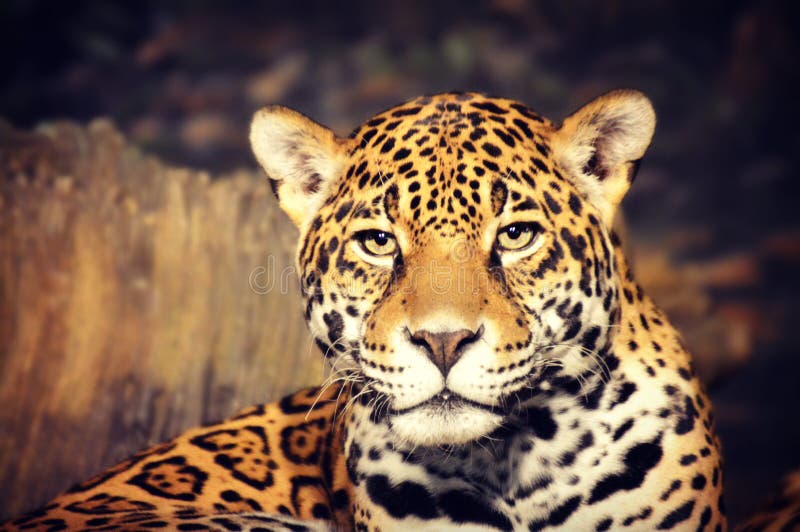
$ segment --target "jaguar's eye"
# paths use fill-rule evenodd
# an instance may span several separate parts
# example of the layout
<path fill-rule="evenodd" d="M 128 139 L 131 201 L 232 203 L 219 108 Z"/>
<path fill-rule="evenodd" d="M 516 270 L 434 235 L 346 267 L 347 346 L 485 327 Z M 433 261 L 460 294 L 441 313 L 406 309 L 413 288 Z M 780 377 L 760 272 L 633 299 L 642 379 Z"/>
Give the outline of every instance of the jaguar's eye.
<path fill-rule="evenodd" d="M 520 251 L 525 249 L 531 245 L 534 241 L 536 236 L 540 232 L 541 228 L 538 224 L 531 222 L 520 222 L 508 225 L 502 228 L 498 231 L 496 240 L 499 248 L 504 251 Z"/>
<path fill-rule="evenodd" d="M 398 248 L 397 242 L 394 236 L 389 232 L 377 230 L 367 230 L 357 233 L 356 237 L 364 251 L 369 254 L 375 256 L 387 256 L 395 254 Z"/>

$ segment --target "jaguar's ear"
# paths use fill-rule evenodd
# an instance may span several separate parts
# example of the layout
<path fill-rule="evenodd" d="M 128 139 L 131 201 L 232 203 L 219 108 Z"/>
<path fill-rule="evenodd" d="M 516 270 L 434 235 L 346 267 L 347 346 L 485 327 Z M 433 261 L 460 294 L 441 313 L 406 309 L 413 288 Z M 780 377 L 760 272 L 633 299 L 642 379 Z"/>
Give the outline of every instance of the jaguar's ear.
<path fill-rule="evenodd" d="M 640 161 L 652 138 L 656 121 L 654 109 L 648 98 L 638 91 L 618 90 L 599 97 L 581 108 L 565 120 L 555 137 L 554 152 L 575 185 L 600 212 L 607 227 L 611 226 L 617 208 L 634 178 Z"/>
<path fill-rule="evenodd" d="M 281 106 L 267 106 L 258 111 L 253 118 L 250 131 L 250 143 L 257 159 L 266 172 L 271 181 L 272 188 L 279 200 L 280 205 L 297 227 L 301 228 L 312 219 L 326 197 L 332 182 L 339 178 L 346 156 L 347 141 L 336 137 L 332 131 L 297 112 Z"/>

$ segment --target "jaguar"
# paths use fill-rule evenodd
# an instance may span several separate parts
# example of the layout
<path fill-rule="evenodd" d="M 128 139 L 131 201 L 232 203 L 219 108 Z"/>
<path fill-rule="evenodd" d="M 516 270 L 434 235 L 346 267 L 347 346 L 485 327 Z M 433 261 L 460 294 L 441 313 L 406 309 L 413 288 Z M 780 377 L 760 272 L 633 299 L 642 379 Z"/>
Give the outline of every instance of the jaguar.
<path fill-rule="evenodd" d="M 5 524 L 5 530 L 39 529 L 342 530 L 726 530 L 722 460 L 711 405 L 679 333 L 637 283 L 613 222 L 655 131 L 655 112 L 648 98 L 634 90 L 617 90 L 594 99 L 557 124 L 516 101 L 473 93 L 448 93 L 417 98 L 378 114 L 345 138 L 285 106 L 268 106 L 255 113 L 250 132 L 252 148 L 286 214 L 299 229 L 297 261 L 306 321 L 331 370 L 326 384 L 244 412 L 221 424 L 195 429 L 140 454 L 71 489 L 42 508 Z"/>

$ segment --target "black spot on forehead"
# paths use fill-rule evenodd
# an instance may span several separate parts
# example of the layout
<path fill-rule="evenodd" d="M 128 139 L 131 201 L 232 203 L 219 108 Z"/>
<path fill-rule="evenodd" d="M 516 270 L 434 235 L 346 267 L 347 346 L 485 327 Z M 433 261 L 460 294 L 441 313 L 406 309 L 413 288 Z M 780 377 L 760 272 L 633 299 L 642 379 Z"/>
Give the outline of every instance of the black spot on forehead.
<path fill-rule="evenodd" d="M 395 140 L 393 137 L 389 137 L 382 146 L 380 151 L 383 153 L 389 152 L 393 148 L 395 144 Z"/>
<path fill-rule="evenodd" d="M 569 200 L 569 206 L 572 212 L 576 215 L 580 215 L 582 210 L 582 206 L 581 201 L 574 193 L 570 193 Z"/>
<path fill-rule="evenodd" d="M 547 192 L 545 191 L 543 195 L 548 206 L 554 214 L 560 214 L 562 211 L 562 209 L 558 202 L 556 202 L 552 196 Z"/>
<path fill-rule="evenodd" d="M 474 102 L 470 104 L 471 106 L 488 112 L 494 114 L 507 114 L 508 110 L 500 107 L 494 103 L 490 101 L 486 100 L 481 102 Z"/>
<path fill-rule="evenodd" d="M 513 118 L 513 124 L 517 126 L 527 138 L 531 139 L 535 136 L 525 120 L 517 118 Z"/>
<path fill-rule="evenodd" d="M 471 141 L 475 141 L 479 140 L 487 134 L 486 130 L 480 127 L 476 127 L 470 134 L 469 137 Z"/>
<path fill-rule="evenodd" d="M 335 220 L 340 223 L 351 211 L 353 205 L 353 201 L 348 201 L 340 205 L 335 214 Z"/>
<path fill-rule="evenodd" d="M 514 109 L 521 114 L 527 118 L 534 121 L 543 123 L 544 119 L 529 108 L 522 104 L 514 102 L 510 104 L 510 107 Z"/>
<path fill-rule="evenodd" d="M 501 149 L 495 145 L 489 142 L 484 142 L 481 146 L 484 151 L 489 155 L 493 157 L 499 157 L 502 153 Z"/>
<path fill-rule="evenodd" d="M 391 113 L 393 117 L 402 117 L 416 115 L 422 110 L 422 106 L 417 106 L 408 108 L 399 109 Z"/>
<path fill-rule="evenodd" d="M 508 146 L 513 148 L 516 144 L 513 134 L 507 133 L 497 128 L 493 128 L 493 132 Z"/>
<path fill-rule="evenodd" d="M 399 148 L 395 153 L 393 157 L 394 160 L 397 161 L 404 159 L 410 155 L 412 151 L 406 148 Z"/>
<path fill-rule="evenodd" d="M 508 190 L 505 184 L 499 179 L 495 179 L 492 184 L 491 195 L 491 204 L 493 212 L 498 216 L 502 211 L 506 202 L 508 194 Z"/>
<path fill-rule="evenodd" d="M 396 184 L 392 184 L 385 192 L 383 205 L 385 213 L 391 222 L 395 221 L 399 214 L 399 199 L 398 188 Z"/>

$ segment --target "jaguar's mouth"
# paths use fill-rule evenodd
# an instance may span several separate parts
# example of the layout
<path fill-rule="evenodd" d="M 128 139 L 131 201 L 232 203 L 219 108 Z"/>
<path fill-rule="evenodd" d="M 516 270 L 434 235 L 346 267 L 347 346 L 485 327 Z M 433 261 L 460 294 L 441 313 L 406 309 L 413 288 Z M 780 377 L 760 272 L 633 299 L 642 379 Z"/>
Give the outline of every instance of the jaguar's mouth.
<path fill-rule="evenodd" d="M 422 404 L 427 404 L 432 407 L 437 407 L 444 408 L 461 406 L 465 400 L 462 397 L 447 390 L 441 392 Z"/>
<path fill-rule="evenodd" d="M 496 408 L 466 398 L 446 388 L 430 398 L 422 402 L 410 407 L 402 409 L 391 410 L 391 414 L 397 415 L 401 415 L 424 409 L 434 412 L 444 413 L 453 412 L 468 407 L 477 408 L 491 413 L 495 413 Z"/>

